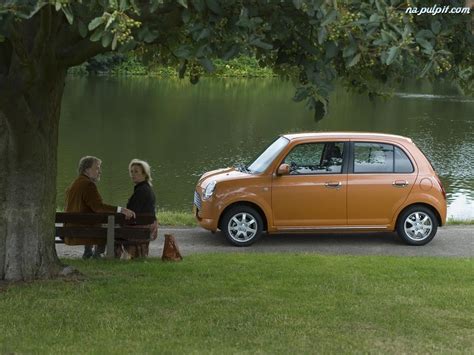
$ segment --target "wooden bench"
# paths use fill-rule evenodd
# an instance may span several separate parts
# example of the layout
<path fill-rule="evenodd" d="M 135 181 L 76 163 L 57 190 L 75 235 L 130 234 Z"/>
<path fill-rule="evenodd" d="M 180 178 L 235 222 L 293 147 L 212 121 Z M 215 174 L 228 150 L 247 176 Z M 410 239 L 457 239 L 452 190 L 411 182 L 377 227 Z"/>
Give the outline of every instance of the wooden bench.
<path fill-rule="evenodd" d="M 135 219 L 131 220 L 126 220 L 124 214 L 92 213 L 70 213 L 58 212 L 55 219 L 56 227 L 56 243 L 64 243 L 64 237 L 77 238 L 84 238 L 102 240 L 106 240 L 106 254 L 107 258 L 113 258 L 115 241 L 122 242 L 127 242 L 150 241 L 150 230 L 147 225 L 151 224 L 155 221 L 155 217 L 151 214 L 145 214 L 137 215 Z M 70 224 L 84 224 L 79 226 L 64 226 L 65 223 Z"/>

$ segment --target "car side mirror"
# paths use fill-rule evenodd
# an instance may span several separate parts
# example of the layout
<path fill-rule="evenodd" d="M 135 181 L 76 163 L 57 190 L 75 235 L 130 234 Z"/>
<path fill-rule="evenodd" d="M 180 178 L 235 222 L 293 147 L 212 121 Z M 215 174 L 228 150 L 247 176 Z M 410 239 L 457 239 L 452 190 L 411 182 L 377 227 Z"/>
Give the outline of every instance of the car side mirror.
<path fill-rule="evenodd" d="M 284 163 L 280 165 L 277 172 L 277 175 L 288 175 L 290 172 L 290 166 L 288 164 Z"/>

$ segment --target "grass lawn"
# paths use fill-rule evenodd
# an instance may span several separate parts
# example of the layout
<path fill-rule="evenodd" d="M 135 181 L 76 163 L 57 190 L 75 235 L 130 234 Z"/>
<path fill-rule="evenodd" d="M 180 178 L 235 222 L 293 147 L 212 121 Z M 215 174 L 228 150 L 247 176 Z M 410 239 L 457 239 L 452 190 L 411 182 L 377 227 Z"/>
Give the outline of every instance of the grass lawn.
<path fill-rule="evenodd" d="M 179 263 L 162 263 L 158 258 L 129 262 L 65 260 L 85 274 L 83 279 L 45 281 L 11 286 L 0 291 L 0 353 L 216 353 L 428 353 L 472 353 L 474 346 L 474 259 L 329 256 L 302 254 L 252 254 L 214 254 L 189 256 Z"/>

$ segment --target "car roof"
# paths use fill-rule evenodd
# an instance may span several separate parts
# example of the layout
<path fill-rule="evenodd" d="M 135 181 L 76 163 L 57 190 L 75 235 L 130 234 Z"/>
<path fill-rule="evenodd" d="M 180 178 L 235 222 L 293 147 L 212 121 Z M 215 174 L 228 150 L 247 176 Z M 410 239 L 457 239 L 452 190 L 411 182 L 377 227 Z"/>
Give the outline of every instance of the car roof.
<path fill-rule="evenodd" d="M 390 134 L 369 132 L 305 132 L 303 133 L 297 133 L 283 134 L 282 136 L 290 140 L 290 141 L 299 140 L 324 139 L 354 139 L 358 140 L 371 139 L 375 139 L 397 141 L 403 141 L 412 143 L 411 139 L 403 136 Z"/>

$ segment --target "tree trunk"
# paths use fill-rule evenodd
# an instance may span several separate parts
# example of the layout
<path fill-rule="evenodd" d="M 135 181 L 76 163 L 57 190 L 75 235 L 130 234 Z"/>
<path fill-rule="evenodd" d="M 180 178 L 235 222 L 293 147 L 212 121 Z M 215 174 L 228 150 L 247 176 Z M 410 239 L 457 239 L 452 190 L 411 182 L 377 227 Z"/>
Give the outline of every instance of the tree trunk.
<path fill-rule="evenodd" d="M 56 204 L 56 186 L 58 131 L 61 102 L 65 82 L 66 70 L 55 68 L 39 75 L 38 79 L 18 96 L 0 102 L 0 280 L 30 280 L 55 276 L 62 269 L 56 254 L 54 240 L 54 224 Z"/>

